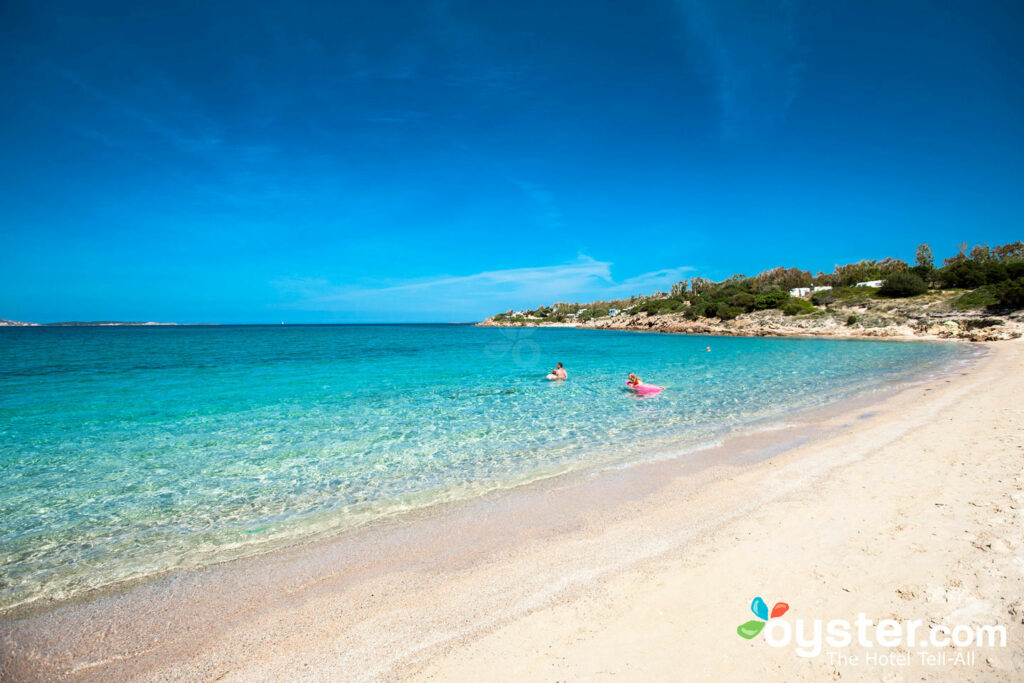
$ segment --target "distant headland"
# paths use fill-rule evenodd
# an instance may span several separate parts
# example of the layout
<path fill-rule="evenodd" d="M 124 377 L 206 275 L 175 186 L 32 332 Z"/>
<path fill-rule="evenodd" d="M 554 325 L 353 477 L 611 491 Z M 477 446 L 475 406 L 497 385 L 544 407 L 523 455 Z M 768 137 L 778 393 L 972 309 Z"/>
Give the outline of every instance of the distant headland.
<path fill-rule="evenodd" d="M 0 326 L 11 327 L 59 327 L 82 326 L 174 326 L 180 324 L 173 322 L 146 322 L 124 321 L 67 321 L 47 323 L 41 323 L 17 321 L 4 319 L 0 319 Z"/>
<path fill-rule="evenodd" d="M 740 274 L 718 283 L 698 276 L 672 285 L 670 291 L 615 300 L 584 303 L 556 303 L 531 310 L 509 311 L 489 317 L 480 326 L 550 326 L 742 336 L 792 336 L 879 337 L 917 339 L 958 339 L 968 341 L 995 341 L 1021 337 L 1024 332 L 1024 241 L 993 247 L 960 245 L 959 252 L 936 268 L 931 248 L 925 243 L 917 248 L 915 266 L 894 257 L 836 266 L 832 274 L 777 267 L 751 277 Z"/>

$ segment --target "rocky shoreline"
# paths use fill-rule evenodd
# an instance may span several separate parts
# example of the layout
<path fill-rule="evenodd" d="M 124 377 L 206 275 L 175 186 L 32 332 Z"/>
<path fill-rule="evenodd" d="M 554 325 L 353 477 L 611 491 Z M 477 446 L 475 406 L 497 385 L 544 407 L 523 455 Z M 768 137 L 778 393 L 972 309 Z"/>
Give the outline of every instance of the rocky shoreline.
<path fill-rule="evenodd" d="M 991 342 L 1020 338 L 1024 332 L 1024 310 L 999 315 L 979 310 L 958 311 L 949 307 L 947 298 L 932 296 L 913 301 L 908 300 L 876 301 L 857 307 L 822 307 L 807 315 L 788 316 L 776 309 L 747 313 L 730 320 L 711 318 L 688 319 L 683 313 L 655 315 L 622 313 L 581 322 L 509 321 L 487 319 L 476 325 L 488 327 L 527 327 L 536 326 L 610 330 L 642 331 L 685 334 L 735 336 L 792 336 L 910 340 L 954 340 L 974 342 Z"/>

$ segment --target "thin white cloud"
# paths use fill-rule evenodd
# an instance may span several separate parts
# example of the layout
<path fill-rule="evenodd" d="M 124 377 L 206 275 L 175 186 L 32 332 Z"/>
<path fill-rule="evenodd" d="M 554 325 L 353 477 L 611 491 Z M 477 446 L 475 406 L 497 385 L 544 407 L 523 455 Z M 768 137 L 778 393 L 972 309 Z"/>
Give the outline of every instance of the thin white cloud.
<path fill-rule="evenodd" d="M 582 255 L 566 264 L 487 271 L 461 276 L 445 276 L 373 286 L 339 286 L 319 278 L 282 278 L 272 283 L 284 300 L 280 307 L 298 310 L 358 313 L 377 312 L 385 315 L 388 311 L 421 312 L 428 315 L 441 313 L 476 318 L 509 308 L 533 307 L 558 301 L 583 301 L 624 297 L 666 289 L 693 269 L 686 267 L 664 269 L 642 274 L 617 282 L 611 276 L 612 263 Z"/>

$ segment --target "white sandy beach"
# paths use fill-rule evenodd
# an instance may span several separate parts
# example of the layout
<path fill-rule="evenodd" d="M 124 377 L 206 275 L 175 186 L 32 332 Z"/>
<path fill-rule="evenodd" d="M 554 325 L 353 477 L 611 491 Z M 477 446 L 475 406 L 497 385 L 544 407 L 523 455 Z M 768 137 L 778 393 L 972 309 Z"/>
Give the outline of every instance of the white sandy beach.
<path fill-rule="evenodd" d="M 84 680 L 621 680 L 1020 680 L 1024 673 L 1024 404 L 1024 342 L 992 344 L 987 355 L 962 373 L 923 383 L 879 401 L 821 415 L 806 424 L 739 440 L 702 463 L 670 460 L 611 473 L 547 483 L 293 550 L 178 575 L 84 603 L 25 617 L 0 629 L 5 680 L 65 677 Z M 789 648 L 770 648 L 762 635 L 746 641 L 736 634 L 754 596 L 791 605 L 787 619 L 920 619 L 926 624 L 1004 625 L 1007 647 L 977 648 L 973 663 L 954 666 L 955 647 L 935 651 L 950 654 L 945 665 L 924 665 L 912 649 L 891 650 L 911 657 L 908 665 L 837 663 L 824 654 L 806 659 Z M 841 654 L 865 657 L 871 653 L 854 644 Z"/>
<path fill-rule="evenodd" d="M 613 576 L 574 600 L 531 614 L 435 659 L 415 677 L 420 680 L 815 680 L 1020 680 L 1024 672 L 1024 407 L 1019 399 L 1024 386 L 1024 344 L 1000 344 L 972 375 L 906 392 L 862 424 L 738 476 L 719 492 L 733 498 L 774 490 L 764 504 L 647 566 Z M 830 663 L 826 655 L 811 660 L 736 637 L 733 629 L 751 616 L 745 606 L 754 595 L 790 603 L 792 615 L 828 619 L 865 613 L 875 619 L 921 619 L 927 624 L 1002 624 L 1008 628 L 1006 648 L 980 648 L 974 666 L 954 666 L 956 648 L 949 648 L 946 665 L 926 665 L 910 650 L 910 665 L 867 665 L 864 648 L 846 648 L 845 653 L 862 656 L 859 665 Z M 699 497 L 712 501 L 717 494 L 708 489 Z"/>

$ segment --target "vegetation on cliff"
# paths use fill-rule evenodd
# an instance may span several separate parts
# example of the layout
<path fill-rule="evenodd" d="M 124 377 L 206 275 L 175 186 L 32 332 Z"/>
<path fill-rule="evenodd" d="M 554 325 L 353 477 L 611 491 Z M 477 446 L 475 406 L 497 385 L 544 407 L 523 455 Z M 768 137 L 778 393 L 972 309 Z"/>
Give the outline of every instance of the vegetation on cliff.
<path fill-rule="evenodd" d="M 835 267 L 831 273 L 805 271 L 795 268 L 773 268 L 752 277 L 737 274 L 719 283 L 699 277 L 675 283 L 670 291 L 632 297 L 628 300 L 600 301 L 587 304 L 557 303 L 532 310 L 499 314 L 490 319 L 499 323 L 522 323 L 581 322 L 605 317 L 615 310 L 625 313 L 654 315 L 677 314 L 688 320 L 708 319 L 731 320 L 743 314 L 779 308 L 785 316 L 813 315 L 828 307 L 855 307 L 873 299 L 898 299 L 922 296 L 933 290 L 965 290 L 949 302 L 952 308 L 962 310 L 986 308 L 993 311 L 1024 309 L 1024 241 L 994 247 L 961 245 L 957 254 L 936 267 L 931 248 L 924 243 L 917 248 L 914 266 L 899 259 L 867 260 Z M 857 316 L 849 315 L 846 324 L 854 325 Z"/>

